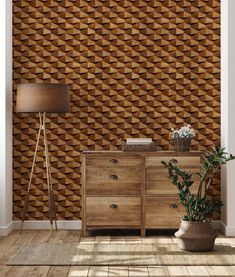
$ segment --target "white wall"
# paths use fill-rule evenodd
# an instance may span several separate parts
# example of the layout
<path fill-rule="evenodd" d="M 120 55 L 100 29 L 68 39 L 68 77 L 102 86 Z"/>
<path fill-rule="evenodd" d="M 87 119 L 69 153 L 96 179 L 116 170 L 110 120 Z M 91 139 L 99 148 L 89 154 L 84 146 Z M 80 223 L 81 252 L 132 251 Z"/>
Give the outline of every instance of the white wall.
<path fill-rule="evenodd" d="M 0 234 L 6 234 L 12 229 L 12 0 L 0 0 L 0 50 L 1 55 L 0 62 Z"/>
<path fill-rule="evenodd" d="M 235 154 L 235 50 L 235 0 L 222 0 L 221 3 L 221 145 L 226 147 L 227 152 Z M 226 235 L 235 235 L 235 161 L 231 161 L 226 167 L 225 165 L 222 171 L 222 199 L 225 203 L 222 213 L 222 221 Z"/>

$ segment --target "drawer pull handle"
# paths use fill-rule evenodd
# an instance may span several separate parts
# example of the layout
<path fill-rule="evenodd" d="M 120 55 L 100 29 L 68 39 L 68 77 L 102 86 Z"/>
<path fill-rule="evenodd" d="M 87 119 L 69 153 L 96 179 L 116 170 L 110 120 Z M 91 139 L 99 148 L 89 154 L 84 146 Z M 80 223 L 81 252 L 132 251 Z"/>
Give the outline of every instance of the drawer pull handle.
<path fill-rule="evenodd" d="M 119 161 L 115 159 L 111 159 L 110 162 L 112 164 L 117 164 L 118 162 Z"/>
<path fill-rule="evenodd" d="M 170 209 L 171 207 L 173 209 L 179 207 L 174 203 L 170 205 Z"/>
<path fill-rule="evenodd" d="M 118 176 L 116 175 L 111 175 L 108 177 L 112 180 L 117 180 L 118 178 Z"/>
<path fill-rule="evenodd" d="M 118 205 L 114 204 L 111 204 L 110 207 L 111 209 L 115 209 L 118 208 Z"/>

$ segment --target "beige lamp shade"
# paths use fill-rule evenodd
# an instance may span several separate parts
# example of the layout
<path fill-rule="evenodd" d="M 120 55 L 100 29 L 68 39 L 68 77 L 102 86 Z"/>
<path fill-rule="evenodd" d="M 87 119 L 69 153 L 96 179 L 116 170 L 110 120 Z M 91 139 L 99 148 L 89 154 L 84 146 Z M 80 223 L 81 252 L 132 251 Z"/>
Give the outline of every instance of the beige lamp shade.
<path fill-rule="evenodd" d="M 68 85 L 62 84 L 56 84 L 38 83 L 40 84 L 32 83 L 28 83 L 26 84 L 22 84 L 18 85 L 16 99 L 16 112 L 23 112 L 27 113 L 36 112 L 62 113 L 69 112 L 69 89 Z"/>

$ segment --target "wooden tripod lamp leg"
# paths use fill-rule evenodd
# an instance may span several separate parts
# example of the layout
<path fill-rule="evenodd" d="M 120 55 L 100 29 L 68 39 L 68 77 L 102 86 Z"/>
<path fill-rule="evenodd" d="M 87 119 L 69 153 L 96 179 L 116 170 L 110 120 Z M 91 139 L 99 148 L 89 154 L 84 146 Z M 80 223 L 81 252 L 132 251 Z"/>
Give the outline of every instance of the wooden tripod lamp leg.
<path fill-rule="evenodd" d="M 37 138 L 33 160 L 30 176 L 25 200 L 24 207 L 22 211 L 22 221 L 21 226 L 20 233 L 22 233 L 25 217 L 26 211 L 27 213 L 29 199 L 29 195 L 32 181 L 33 174 L 35 166 L 35 165 L 37 154 L 39 142 L 42 128 L 42 116 L 40 112 L 39 115 L 40 124 L 38 133 Z"/>
<path fill-rule="evenodd" d="M 55 227 L 56 232 L 57 230 L 57 221 L 56 210 L 55 199 L 53 190 L 51 190 L 51 198 L 50 196 L 51 201 L 52 215 L 52 216 L 54 219 Z"/>
<path fill-rule="evenodd" d="M 46 113 L 44 113 L 43 118 L 43 124 L 44 142 L 45 151 L 46 165 L 47 180 L 48 190 L 48 195 L 49 213 L 49 217 L 51 226 L 51 230 L 53 230 L 53 221 L 55 224 L 55 229 L 57 230 L 56 210 L 54 195 L 51 178 L 51 169 L 49 155 L 47 139 L 46 130 Z"/>
<path fill-rule="evenodd" d="M 48 159 L 48 167 L 49 179 L 50 195 L 50 206 L 52 219 L 54 220 L 55 228 L 56 232 L 57 230 L 57 224 L 56 207 L 54 193 L 52 184 L 51 175 L 51 166 L 50 162 L 49 151 L 47 151 Z M 47 136 L 45 136 L 46 140 L 46 144 L 48 145 L 47 142 Z M 48 146 L 47 147 L 48 150 Z"/>
<path fill-rule="evenodd" d="M 24 205 L 22 212 L 22 221 L 20 233 L 22 233 L 25 217 L 28 207 L 29 198 L 32 180 L 34 170 L 36 161 L 38 148 L 40 139 L 41 131 L 43 131 L 44 143 L 45 151 L 46 169 L 47 181 L 48 195 L 49 213 L 49 217 L 51 226 L 51 230 L 53 230 L 53 220 L 55 224 L 55 229 L 57 230 L 56 209 L 54 194 L 52 186 L 51 177 L 51 169 L 49 156 L 47 139 L 46 132 L 46 113 L 39 113 L 40 125 L 38 133 L 37 138 L 33 160 L 30 176 Z"/>

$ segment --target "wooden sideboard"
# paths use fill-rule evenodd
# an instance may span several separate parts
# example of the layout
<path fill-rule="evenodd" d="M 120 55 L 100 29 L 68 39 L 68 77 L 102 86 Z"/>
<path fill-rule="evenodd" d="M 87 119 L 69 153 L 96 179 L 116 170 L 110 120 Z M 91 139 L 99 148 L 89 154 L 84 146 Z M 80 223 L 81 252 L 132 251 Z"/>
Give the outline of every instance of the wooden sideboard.
<path fill-rule="evenodd" d="M 177 160 L 180 167 L 193 173 L 200 171 L 200 166 L 201 152 L 175 152 L 171 151 L 147 152 L 96 151 L 84 151 L 82 158 L 82 197 L 83 201 L 82 210 L 83 219 L 82 217 L 83 236 L 87 235 L 89 229 L 107 229 L 111 228 L 120 229 L 141 229 L 141 236 L 145 236 L 146 229 L 178 229 L 184 210 L 178 199 L 176 186 L 172 185 L 167 176 L 167 171 L 161 163 L 162 160 L 168 161 L 174 158 Z M 197 190 L 198 180 L 195 179 L 195 183 L 193 189 Z"/>

